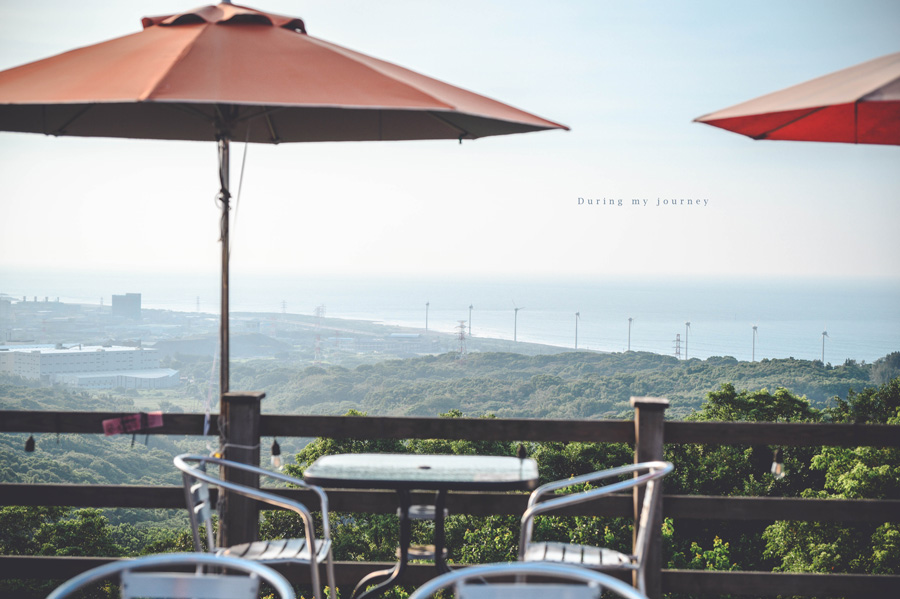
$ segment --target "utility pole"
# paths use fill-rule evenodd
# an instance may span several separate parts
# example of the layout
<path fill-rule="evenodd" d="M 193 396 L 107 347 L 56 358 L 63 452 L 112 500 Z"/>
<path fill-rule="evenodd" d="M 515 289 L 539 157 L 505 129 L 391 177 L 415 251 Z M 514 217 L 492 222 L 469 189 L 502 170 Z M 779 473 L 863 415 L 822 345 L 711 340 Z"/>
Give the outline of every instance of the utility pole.
<path fill-rule="evenodd" d="M 753 325 L 752 327 L 753 335 L 752 356 L 751 361 L 755 361 L 755 345 L 757 334 L 757 329 L 758 329 L 757 325 Z"/>
<path fill-rule="evenodd" d="M 631 346 L 631 327 L 633 320 L 633 318 L 629 317 L 628 320 L 628 342 L 627 351 L 631 351 L 630 344 Z"/>
<path fill-rule="evenodd" d="M 578 324 L 580 317 L 580 312 L 576 312 L 575 315 L 575 344 L 574 349 L 576 349 L 577 351 L 578 345 Z"/>
<path fill-rule="evenodd" d="M 685 344 L 684 359 L 688 361 L 688 335 L 690 328 L 691 324 L 689 320 L 684 324 L 686 325 L 685 340 Z"/>

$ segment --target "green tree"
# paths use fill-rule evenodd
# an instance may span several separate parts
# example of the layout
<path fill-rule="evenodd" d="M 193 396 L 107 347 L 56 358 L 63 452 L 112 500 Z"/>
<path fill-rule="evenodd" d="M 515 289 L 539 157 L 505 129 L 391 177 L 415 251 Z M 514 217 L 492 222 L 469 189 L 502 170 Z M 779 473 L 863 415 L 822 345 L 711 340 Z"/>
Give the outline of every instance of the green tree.
<path fill-rule="evenodd" d="M 878 524 L 861 523 L 852 527 L 837 523 L 797 522 L 777 522 L 765 530 L 766 555 L 778 561 L 780 570 L 807 572 L 844 572 L 878 574 L 900 574 L 900 524 L 893 522 Z M 803 494 L 807 497 L 857 499 L 900 499 L 900 449 L 867 446 L 852 448 L 822 447 L 811 459 L 811 468 L 824 473 L 824 490 L 807 489 Z M 827 411 L 828 416 L 839 422 L 861 422 L 900 425 L 900 379 L 894 379 L 878 388 L 868 388 L 859 393 L 850 393 L 846 400 L 836 399 L 836 405 Z"/>

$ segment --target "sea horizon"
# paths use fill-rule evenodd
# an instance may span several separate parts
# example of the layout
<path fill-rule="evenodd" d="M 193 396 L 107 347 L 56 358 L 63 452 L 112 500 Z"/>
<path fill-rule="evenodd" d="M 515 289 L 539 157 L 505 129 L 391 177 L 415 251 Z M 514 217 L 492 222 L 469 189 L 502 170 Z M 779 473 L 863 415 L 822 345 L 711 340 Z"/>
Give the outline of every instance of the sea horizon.
<path fill-rule="evenodd" d="M 634 350 L 692 358 L 731 356 L 739 360 L 787 358 L 822 360 L 824 339 L 824 362 L 837 365 L 849 360 L 871 362 L 900 348 L 900 281 L 888 279 L 819 279 L 676 277 L 637 278 L 600 276 L 577 281 L 570 277 L 498 278 L 431 278 L 299 275 L 231 274 L 230 312 L 313 314 L 320 305 L 328 318 L 359 320 L 452 334 L 461 326 L 475 337 L 509 340 L 509 351 L 515 351 L 515 341 L 559 347 L 611 352 Z M 43 300 L 93 305 L 108 304 L 113 294 L 142 293 L 142 308 L 219 314 L 219 277 L 179 274 L 79 272 L 0 268 L 0 292 L 14 299 Z"/>

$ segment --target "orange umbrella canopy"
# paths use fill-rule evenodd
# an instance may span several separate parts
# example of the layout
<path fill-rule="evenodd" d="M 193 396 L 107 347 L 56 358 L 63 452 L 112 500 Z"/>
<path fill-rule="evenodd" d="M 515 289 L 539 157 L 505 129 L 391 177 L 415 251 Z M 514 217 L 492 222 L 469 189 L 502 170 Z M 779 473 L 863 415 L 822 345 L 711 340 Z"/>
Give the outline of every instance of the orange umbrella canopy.
<path fill-rule="evenodd" d="M 304 21 L 225 3 L 173 15 L 144 18 L 141 32 L 72 51 L 0 73 L 0 130 L 64 135 L 164 139 L 211 140 L 220 136 L 263 143 L 362 140 L 467 139 L 566 127 L 490 99 L 307 35 Z"/>
<path fill-rule="evenodd" d="M 758 139 L 834 142 L 865 144 L 900 145 L 900 53 L 895 53 L 851 67 L 697 118 L 694 122 L 701 122 Z"/>
<path fill-rule="evenodd" d="M 567 127 L 414 72 L 307 35 L 303 21 L 224 2 L 174 15 L 143 18 L 143 31 L 0 72 L 0 130 L 74 136 L 217 141 L 219 154 L 222 262 L 220 341 L 220 392 L 229 390 L 229 144 L 231 139 L 262 143 L 369 140 L 468 139 Z"/>

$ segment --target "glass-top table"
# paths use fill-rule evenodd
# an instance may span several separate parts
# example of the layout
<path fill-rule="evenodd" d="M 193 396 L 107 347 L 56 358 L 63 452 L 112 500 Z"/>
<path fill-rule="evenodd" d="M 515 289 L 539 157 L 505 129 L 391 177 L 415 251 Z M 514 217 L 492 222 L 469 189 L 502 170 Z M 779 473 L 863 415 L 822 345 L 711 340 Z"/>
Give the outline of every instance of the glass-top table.
<path fill-rule="evenodd" d="M 537 464 L 533 459 L 499 456 L 406 454 L 340 454 L 320 457 L 304 472 L 304 481 L 323 487 L 416 489 L 425 490 L 531 490 L 535 488 L 538 478 Z"/>
<path fill-rule="evenodd" d="M 534 459 L 499 456 L 410 454 L 339 454 L 320 457 L 304 471 L 303 479 L 310 484 L 330 488 L 392 489 L 398 491 L 399 501 L 400 554 L 398 563 L 392 569 L 370 573 L 358 583 L 352 595 L 353 599 L 378 595 L 397 583 L 408 563 L 411 538 L 411 490 L 436 491 L 434 507 L 435 535 L 434 562 L 439 573 L 450 571 L 444 560 L 444 509 L 447 491 L 531 491 L 538 485 L 538 469 Z M 377 585 L 366 592 L 370 584 Z"/>

